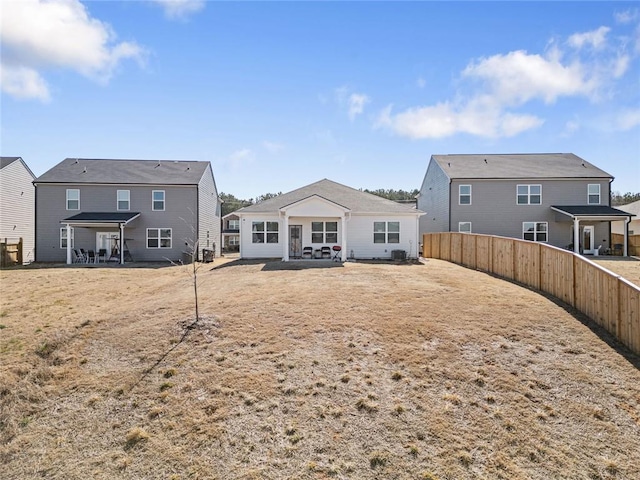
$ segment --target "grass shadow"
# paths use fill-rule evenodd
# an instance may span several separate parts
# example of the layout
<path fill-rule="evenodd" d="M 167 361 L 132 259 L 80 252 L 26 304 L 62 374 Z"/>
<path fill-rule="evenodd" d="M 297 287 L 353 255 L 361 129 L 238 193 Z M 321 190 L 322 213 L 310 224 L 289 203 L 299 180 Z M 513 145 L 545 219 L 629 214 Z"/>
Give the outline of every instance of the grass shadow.
<path fill-rule="evenodd" d="M 638 370 L 640 370 L 640 356 L 634 353 L 611 333 L 592 319 L 574 307 L 558 298 L 546 292 L 507 278 L 482 270 L 477 270 L 498 279 L 517 285 L 540 295 L 564 310 L 570 315 L 589 329 L 612 349 Z"/>
<path fill-rule="evenodd" d="M 341 268 L 343 267 L 343 263 L 329 260 L 294 260 L 289 262 L 277 261 L 267 261 L 261 271 L 275 271 L 298 270 L 314 269 Z"/>

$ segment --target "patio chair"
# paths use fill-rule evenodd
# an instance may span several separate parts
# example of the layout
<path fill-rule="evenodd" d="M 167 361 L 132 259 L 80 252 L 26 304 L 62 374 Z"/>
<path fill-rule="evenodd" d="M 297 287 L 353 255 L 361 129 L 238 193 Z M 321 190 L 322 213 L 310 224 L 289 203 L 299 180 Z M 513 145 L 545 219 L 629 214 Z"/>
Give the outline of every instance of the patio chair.
<path fill-rule="evenodd" d="M 303 260 L 305 258 L 311 259 L 313 256 L 313 248 L 311 247 L 304 247 L 302 251 L 302 256 Z"/>
<path fill-rule="evenodd" d="M 73 259 L 73 263 L 84 263 L 86 262 L 86 258 L 81 251 L 77 249 L 73 249 L 74 258 Z"/>
<path fill-rule="evenodd" d="M 331 248 L 328 246 L 325 246 L 321 247 L 321 258 L 325 259 L 326 258 L 331 259 Z"/>
<path fill-rule="evenodd" d="M 87 255 L 87 263 L 96 263 L 96 255 L 94 250 L 88 250 Z"/>
<path fill-rule="evenodd" d="M 339 262 L 341 259 L 341 253 L 342 247 L 339 245 L 334 245 L 332 248 L 332 249 L 334 253 L 333 257 L 333 261 Z"/>
<path fill-rule="evenodd" d="M 106 262 L 106 260 L 107 250 L 103 248 L 98 250 L 97 258 L 98 262 L 101 261 Z"/>

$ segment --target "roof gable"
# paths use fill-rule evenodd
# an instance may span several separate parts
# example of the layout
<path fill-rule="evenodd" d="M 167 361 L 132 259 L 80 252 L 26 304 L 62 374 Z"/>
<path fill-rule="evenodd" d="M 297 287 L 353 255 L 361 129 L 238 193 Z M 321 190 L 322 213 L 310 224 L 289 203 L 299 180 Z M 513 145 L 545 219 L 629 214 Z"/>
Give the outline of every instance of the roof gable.
<path fill-rule="evenodd" d="M 18 161 L 22 164 L 24 168 L 29 174 L 32 178 L 35 178 L 35 176 L 24 160 L 20 157 L 0 157 L 0 170 L 5 168 L 17 161 Z"/>
<path fill-rule="evenodd" d="M 320 197 L 349 210 L 353 213 L 410 213 L 417 214 L 421 213 L 410 205 L 402 204 L 368 193 L 325 179 L 319 181 L 292 191 L 277 196 L 256 204 L 242 208 L 236 212 L 240 214 L 251 213 L 269 213 L 276 212 L 288 206 L 314 196 Z"/>
<path fill-rule="evenodd" d="M 109 159 L 91 159 L 67 158 L 36 179 L 36 183 L 75 183 L 98 184 L 143 184 L 166 185 L 197 185 L 211 163 L 204 161 L 139 160 Z"/>
<path fill-rule="evenodd" d="M 430 158 L 435 161 L 450 179 L 522 179 L 593 178 L 614 179 L 611 175 L 577 156 L 570 153 L 545 153 L 543 154 L 474 154 L 452 155 L 434 155 Z"/>

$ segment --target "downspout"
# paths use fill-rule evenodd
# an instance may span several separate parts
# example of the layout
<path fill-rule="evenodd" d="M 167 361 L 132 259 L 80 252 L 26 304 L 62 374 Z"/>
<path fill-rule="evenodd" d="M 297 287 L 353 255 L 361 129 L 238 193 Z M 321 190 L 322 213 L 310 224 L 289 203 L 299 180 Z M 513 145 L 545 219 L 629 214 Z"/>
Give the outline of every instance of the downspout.
<path fill-rule="evenodd" d="M 120 246 L 120 265 L 124 265 L 124 225 L 125 224 L 121 223 L 119 224 L 120 236 L 119 240 Z"/>
<path fill-rule="evenodd" d="M 628 256 L 628 227 L 631 220 L 631 216 L 629 216 L 625 218 L 624 231 L 624 241 L 623 252 L 623 256 L 626 257 Z"/>
<path fill-rule="evenodd" d="M 574 228 L 573 235 L 574 253 L 579 254 L 579 220 L 578 218 L 574 216 L 573 219 Z"/>

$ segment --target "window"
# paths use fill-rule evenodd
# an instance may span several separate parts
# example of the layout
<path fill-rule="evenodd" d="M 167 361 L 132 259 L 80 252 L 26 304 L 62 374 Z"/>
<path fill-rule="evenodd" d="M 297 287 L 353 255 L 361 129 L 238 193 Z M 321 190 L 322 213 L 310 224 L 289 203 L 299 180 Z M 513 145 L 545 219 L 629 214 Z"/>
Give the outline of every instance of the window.
<path fill-rule="evenodd" d="M 240 244 L 239 237 L 240 236 L 230 236 L 229 239 L 228 243 L 232 246 L 236 246 Z"/>
<path fill-rule="evenodd" d="M 541 205 L 541 185 L 517 185 L 517 205 Z"/>
<path fill-rule="evenodd" d="M 147 248 L 172 248 L 172 229 L 168 228 L 147 228 Z"/>
<path fill-rule="evenodd" d="M 122 211 L 126 211 L 130 210 L 130 190 L 117 190 L 117 210 Z"/>
<path fill-rule="evenodd" d="M 460 185 L 459 188 L 459 205 L 470 205 L 471 203 L 471 185 Z"/>
<path fill-rule="evenodd" d="M 80 210 L 80 189 L 66 189 L 66 210 Z"/>
<path fill-rule="evenodd" d="M 600 204 L 600 185 L 598 184 L 589 184 L 588 187 L 588 204 Z"/>
<path fill-rule="evenodd" d="M 311 243 L 338 243 L 338 231 L 337 222 L 312 222 L 311 227 L 312 232 L 311 237 Z"/>
<path fill-rule="evenodd" d="M 233 230 L 239 230 L 239 220 L 237 219 L 233 220 L 228 220 L 228 229 Z"/>
<path fill-rule="evenodd" d="M 152 190 L 152 211 L 165 211 L 165 190 Z"/>
<path fill-rule="evenodd" d="M 266 222 L 267 226 L 267 243 L 278 243 L 279 239 L 278 238 L 278 234 L 279 226 L 278 222 Z"/>
<path fill-rule="evenodd" d="M 547 222 L 523 222 L 523 239 L 526 240 L 541 242 L 547 242 L 548 224 Z"/>
<path fill-rule="evenodd" d="M 279 243 L 279 226 L 278 222 L 265 222 L 261 221 L 259 222 L 252 222 L 252 243 L 266 243 L 275 243 Z"/>
<path fill-rule="evenodd" d="M 471 222 L 459 222 L 459 232 L 462 233 L 471 233 L 472 231 L 472 226 Z"/>
<path fill-rule="evenodd" d="M 400 227 L 399 222 L 374 222 L 374 243 L 399 243 L 400 233 Z"/>
<path fill-rule="evenodd" d="M 264 243 L 265 222 L 257 222 L 253 221 L 252 224 L 252 243 Z"/>
<path fill-rule="evenodd" d="M 66 249 L 67 247 L 67 228 L 63 226 L 60 230 L 60 248 Z M 74 230 L 72 226 L 70 229 L 70 242 L 71 240 L 70 248 L 74 248 Z"/>

